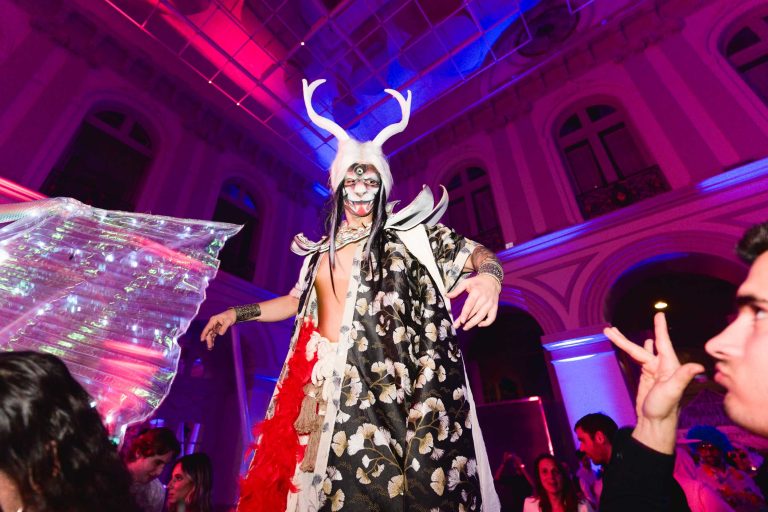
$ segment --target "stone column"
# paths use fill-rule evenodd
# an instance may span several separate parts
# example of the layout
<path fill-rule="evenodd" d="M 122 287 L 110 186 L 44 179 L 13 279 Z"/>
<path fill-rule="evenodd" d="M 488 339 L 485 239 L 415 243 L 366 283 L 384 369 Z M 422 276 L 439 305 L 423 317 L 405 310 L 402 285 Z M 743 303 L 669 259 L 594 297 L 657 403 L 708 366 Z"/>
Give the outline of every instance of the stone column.
<path fill-rule="evenodd" d="M 564 405 L 570 428 L 584 415 L 595 412 L 601 412 L 613 418 L 619 426 L 634 425 L 636 421 L 634 401 L 630 394 L 611 342 L 602 333 L 603 326 L 594 326 L 541 337 L 551 375 Z"/>

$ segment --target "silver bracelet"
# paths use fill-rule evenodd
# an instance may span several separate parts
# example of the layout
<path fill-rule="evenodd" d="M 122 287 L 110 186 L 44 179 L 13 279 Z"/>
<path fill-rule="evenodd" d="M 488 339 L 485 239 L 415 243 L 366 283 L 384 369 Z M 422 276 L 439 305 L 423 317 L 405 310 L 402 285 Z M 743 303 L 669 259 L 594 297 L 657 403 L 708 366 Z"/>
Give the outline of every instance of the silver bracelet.
<path fill-rule="evenodd" d="M 235 306 L 234 308 L 236 315 L 236 321 L 237 323 L 256 319 L 261 315 L 261 311 L 259 303 L 255 303 L 251 304 L 239 306 Z"/>
<path fill-rule="evenodd" d="M 503 269 L 500 264 L 496 261 L 491 259 L 486 259 L 479 267 L 477 270 L 477 274 L 485 274 L 493 277 L 499 284 L 501 288 L 504 276 Z"/>

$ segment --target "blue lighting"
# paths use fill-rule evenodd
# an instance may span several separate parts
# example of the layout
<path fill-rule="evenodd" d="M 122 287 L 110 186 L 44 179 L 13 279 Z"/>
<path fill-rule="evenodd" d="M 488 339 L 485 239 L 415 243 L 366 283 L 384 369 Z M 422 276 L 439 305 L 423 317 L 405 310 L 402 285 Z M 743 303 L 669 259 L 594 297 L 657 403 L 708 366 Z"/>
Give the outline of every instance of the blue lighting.
<path fill-rule="evenodd" d="M 766 175 L 768 172 L 768 157 L 722 173 L 699 182 L 696 186 L 698 190 L 708 193 L 742 184 L 756 178 Z"/>
<path fill-rule="evenodd" d="M 325 199 L 329 198 L 331 194 L 329 190 L 323 185 L 318 182 L 314 182 L 312 186 L 313 191 L 324 199 Z"/>
<path fill-rule="evenodd" d="M 263 375 L 258 375 L 258 374 L 253 377 L 255 380 L 259 380 L 271 382 L 276 383 L 278 382 L 278 377 L 275 377 Z"/>
<path fill-rule="evenodd" d="M 410 30 L 403 30 L 392 24 L 387 25 L 387 35 L 380 43 L 387 46 L 390 54 L 400 49 L 400 57 L 387 62 L 376 51 L 366 56 L 379 71 L 365 80 L 366 70 L 360 59 L 353 55 L 351 61 L 342 63 L 343 68 L 337 71 L 343 74 L 352 92 L 338 86 L 332 79 L 315 93 L 313 104 L 317 112 L 343 126 L 350 135 L 360 140 L 365 140 L 374 136 L 386 125 L 400 117 L 399 106 L 382 92 L 386 86 L 402 91 L 409 88 L 413 92 L 412 112 L 491 66 L 518 48 L 506 44 L 499 55 L 491 50 L 524 14 L 539 5 L 542 0 L 523 0 L 511 3 L 507 0 L 477 0 L 465 3 L 465 7 L 436 25 L 435 29 L 416 39 Z M 333 159 L 334 154 L 326 144 L 319 143 L 326 138 L 326 132 L 318 130 L 321 140 L 311 131 L 296 125 L 300 138 L 313 149 L 321 167 L 327 167 Z M 369 10 L 347 9 L 347 15 L 368 16 Z M 308 79 L 322 75 L 321 70 L 303 70 Z M 371 104 L 379 104 L 373 113 L 368 111 Z M 577 0 L 580 6 L 594 0 Z M 340 14 L 336 22 L 346 19 L 345 14 Z M 356 18 L 355 23 L 363 23 Z"/>
<path fill-rule="evenodd" d="M 553 362 L 554 367 L 570 426 L 587 413 L 602 412 L 610 416 L 620 425 L 633 424 L 636 420 L 633 403 L 626 386 L 623 375 L 613 352 L 596 354 L 587 354 Z"/>
<path fill-rule="evenodd" d="M 499 258 L 503 260 L 512 256 L 521 256 L 537 252 L 552 247 L 558 246 L 572 239 L 582 236 L 587 229 L 588 221 L 571 227 L 560 230 L 547 234 L 505 250 L 498 253 Z"/>
<path fill-rule="evenodd" d="M 682 260 L 690 257 L 691 254 L 683 252 L 673 252 L 656 255 L 648 258 L 632 266 L 622 273 L 622 276 L 630 274 L 639 269 L 652 265 L 654 265 L 669 261 Z"/>
<path fill-rule="evenodd" d="M 595 354 L 588 354 L 590 355 L 577 356 L 569 358 L 553 361 L 552 362 L 553 365 L 556 365 L 565 363 L 572 362 L 589 359 L 594 357 L 597 355 Z"/>
<path fill-rule="evenodd" d="M 605 336 L 600 335 L 598 336 L 591 336 L 567 340 L 549 343 L 542 345 L 546 350 L 551 351 L 567 348 L 582 346 L 605 341 Z"/>

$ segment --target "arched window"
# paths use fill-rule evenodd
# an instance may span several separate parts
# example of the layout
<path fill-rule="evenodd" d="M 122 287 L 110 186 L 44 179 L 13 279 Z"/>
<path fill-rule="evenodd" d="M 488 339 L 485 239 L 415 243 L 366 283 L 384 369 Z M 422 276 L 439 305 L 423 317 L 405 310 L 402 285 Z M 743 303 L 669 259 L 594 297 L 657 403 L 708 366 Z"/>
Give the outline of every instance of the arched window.
<path fill-rule="evenodd" d="M 621 109 L 609 104 L 602 103 L 583 106 L 570 110 L 559 119 L 565 119 L 556 126 L 555 137 L 575 191 L 584 218 L 591 218 L 670 189 L 658 166 L 654 165 L 638 143 L 629 122 Z"/>
<path fill-rule="evenodd" d="M 505 248 L 499 221 L 489 179 L 485 171 L 478 167 L 470 167 L 453 175 L 448 182 L 446 187 L 450 195 L 450 202 L 448 207 L 447 224 L 460 233 L 478 242 L 495 251 L 499 251 Z"/>
<path fill-rule="evenodd" d="M 736 69 L 743 79 L 761 99 L 764 103 L 768 104 L 768 12 L 763 12 L 762 16 L 754 13 L 738 23 L 725 39 L 721 51 L 732 66 Z"/>
<path fill-rule="evenodd" d="M 145 175 L 154 155 L 152 141 L 146 129 L 128 112 L 113 110 L 100 110 L 87 115 L 76 135 L 43 184 L 41 192 L 50 196 L 71 197 L 96 207 L 130 211 L 134 210 Z"/>
<path fill-rule="evenodd" d="M 244 225 L 243 229 L 226 243 L 219 254 L 222 270 L 249 281 L 253 280 L 255 265 L 252 249 L 257 236 L 260 223 L 258 207 L 251 194 L 241 185 L 236 182 L 226 182 L 222 188 L 216 206 L 213 218 L 214 221 L 226 222 Z"/>

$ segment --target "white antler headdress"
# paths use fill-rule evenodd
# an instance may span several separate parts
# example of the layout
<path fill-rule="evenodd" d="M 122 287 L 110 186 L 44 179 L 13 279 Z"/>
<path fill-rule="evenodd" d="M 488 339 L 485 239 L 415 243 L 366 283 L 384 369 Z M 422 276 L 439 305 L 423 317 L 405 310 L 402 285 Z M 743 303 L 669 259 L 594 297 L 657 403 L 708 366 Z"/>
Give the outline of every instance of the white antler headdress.
<path fill-rule="evenodd" d="M 325 79 L 314 80 L 310 85 L 305 78 L 303 82 L 304 102 L 309 116 L 313 123 L 329 132 L 338 139 L 338 150 L 330 171 L 330 183 L 334 191 L 342 181 L 346 171 L 354 164 L 369 164 L 375 167 L 380 174 L 383 187 L 388 195 L 391 191 L 393 180 L 387 160 L 382 151 L 382 146 L 390 137 L 403 131 L 408 124 L 412 97 L 411 92 L 407 90 L 407 99 L 396 90 L 390 89 L 384 90 L 397 100 L 401 108 L 402 118 L 400 122 L 387 126 L 371 141 L 360 142 L 352 138 L 335 122 L 317 114 L 312 106 L 311 100 L 315 89 L 326 81 Z"/>

